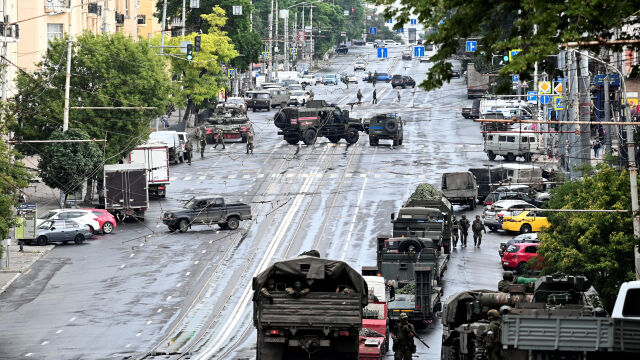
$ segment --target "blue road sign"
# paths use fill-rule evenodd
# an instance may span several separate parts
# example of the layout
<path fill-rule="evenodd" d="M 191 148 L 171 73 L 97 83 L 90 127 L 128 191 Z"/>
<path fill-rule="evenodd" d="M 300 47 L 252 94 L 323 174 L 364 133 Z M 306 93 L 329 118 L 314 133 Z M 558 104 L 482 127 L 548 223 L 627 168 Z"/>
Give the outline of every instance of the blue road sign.
<path fill-rule="evenodd" d="M 477 48 L 477 41 L 466 41 L 466 52 L 475 52 Z"/>
<path fill-rule="evenodd" d="M 388 56 L 387 48 L 378 48 L 378 56 L 376 57 L 381 58 L 387 58 Z"/>
<path fill-rule="evenodd" d="M 390 23 L 389 24 L 393 23 L 393 19 L 391 18 L 387 20 L 386 19 L 386 23 Z"/>
<path fill-rule="evenodd" d="M 620 86 L 620 79 L 619 74 L 609 74 L 608 77 L 610 86 L 611 85 L 616 86 Z M 604 80 L 607 75 L 601 74 L 597 74 L 594 78 L 594 82 L 596 85 L 603 86 L 604 84 Z"/>
<path fill-rule="evenodd" d="M 375 27 L 370 27 L 369 30 L 369 34 L 377 34 L 377 28 Z"/>
<path fill-rule="evenodd" d="M 410 24 L 413 25 L 417 25 L 417 19 L 410 19 Z"/>
<path fill-rule="evenodd" d="M 540 98 L 540 103 L 543 104 L 549 104 L 551 101 L 551 96 L 547 95 L 541 95 Z"/>
<path fill-rule="evenodd" d="M 297 54 L 297 50 L 296 48 L 292 48 L 291 50 L 290 48 L 291 55 L 295 55 Z"/>
<path fill-rule="evenodd" d="M 530 101 L 536 101 L 537 99 L 537 92 L 535 91 L 528 91 L 527 94 L 527 100 Z"/>
<path fill-rule="evenodd" d="M 404 28 L 401 28 L 396 30 L 398 34 L 399 33 L 404 33 Z"/>
<path fill-rule="evenodd" d="M 519 75 L 515 74 L 513 75 L 512 76 L 512 82 L 515 83 L 519 82 Z"/>
<path fill-rule="evenodd" d="M 425 50 L 424 46 L 415 46 L 414 49 L 414 57 L 423 57 L 424 55 L 424 50 Z"/>

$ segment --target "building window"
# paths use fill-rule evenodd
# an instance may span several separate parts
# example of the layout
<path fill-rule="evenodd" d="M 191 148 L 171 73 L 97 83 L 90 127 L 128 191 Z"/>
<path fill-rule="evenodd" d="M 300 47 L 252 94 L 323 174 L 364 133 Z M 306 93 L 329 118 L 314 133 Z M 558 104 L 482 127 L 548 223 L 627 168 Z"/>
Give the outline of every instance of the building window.
<path fill-rule="evenodd" d="M 47 24 L 47 34 L 48 42 L 51 43 L 51 42 L 56 40 L 57 39 L 61 39 L 63 36 L 63 24 Z"/>
<path fill-rule="evenodd" d="M 137 22 L 138 25 L 146 25 L 146 15 L 138 15 Z"/>
<path fill-rule="evenodd" d="M 130 17 L 129 0 L 125 0 L 125 14 L 128 19 Z"/>
<path fill-rule="evenodd" d="M 45 0 L 45 11 L 59 11 L 68 10 L 70 6 L 70 0 Z"/>

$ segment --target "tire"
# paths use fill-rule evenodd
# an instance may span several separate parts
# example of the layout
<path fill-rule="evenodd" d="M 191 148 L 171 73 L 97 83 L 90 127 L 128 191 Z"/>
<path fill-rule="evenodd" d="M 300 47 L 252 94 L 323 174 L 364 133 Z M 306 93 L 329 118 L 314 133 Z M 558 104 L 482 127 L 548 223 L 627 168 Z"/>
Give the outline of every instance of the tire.
<path fill-rule="evenodd" d="M 287 103 L 286 102 L 282 102 L 280 105 L 280 108 L 283 109 L 287 106 Z"/>
<path fill-rule="evenodd" d="M 298 138 L 290 138 L 288 139 L 284 139 L 291 145 L 297 145 L 299 143 L 300 139 Z"/>
<path fill-rule="evenodd" d="M 312 145 L 315 143 L 316 139 L 316 130 L 312 128 L 308 129 L 307 129 L 303 135 L 303 142 L 307 145 Z"/>
<path fill-rule="evenodd" d="M 397 131 L 398 127 L 398 123 L 392 120 L 387 120 L 387 121 L 384 126 L 385 130 L 391 133 L 393 133 Z"/>
<path fill-rule="evenodd" d="M 338 143 L 341 139 L 339 136 L 333 136 L 329 137 L 326 138 L 328 138 L 330 142 L 334 143 Z"/>
<path fill-rule="evenodd" d="M 95 230 L 91 225 L 87 224 L 85 225 L 88 226 L 90 230 L 90 231 L 93 235 L 95 232 Z"/>
<path fill-rule="evenodd" d="M 184 157 L 182 156 L 180 156 L 178 160 L 179 160 L 179 163 L 183 163 L 184 161 Z"/>
<path fill-rule="evenodd" d="M 179 230 L 176 227 L 172 226 L 168 226 L 169 231 L 173 233 L 177 231 Z"/>
<path fill-rule="evenodd" d="M 369 145 L 372 146 L 378 146 L 379 142 L 378 139 L 370 136 L 369 139 Z"/>
<path fill-rule="evenodd" d="M 189 228 L 189 222 L 185 219 L 181 219 L 179 223 L 179 230 L 181 233 L 185 233 Z"/>
<path fill-rule="evenodd" d="M 221 223 L 223 224 L 218 224 L 221 230 L 229 230 L 228 225 L 227 227 L 227 223 Z"/>
<path fill-rule="evenodd" d="M 359 138 L 359 134 L 357 129 L 353 128 L 349 128 L 345 137 L 345 141 L 346 140 L 348 144 L 353 144 L 357 142 Z"/>
<path fill-rule="evenodd" d="M 533 232 L 532 231 L 532 229 L 531 225 L 527 224 L 523 224 L 520 229 L 520 233 L 524 234 Z"/>
<path fill-rule="evenodd" d="M 489 150 L 487 153 L 487 155 L 490 161 L 491 161 L 495 160 L 496 156 L 496 154 L 492 151 Z"/>
<path fill-rule="evenodd" d="M 42 246 L 46 246 L 48 243 L 48 239 L 44 236 L 39 236 L 36 241 L 37 245 Z"/>
<path fill-rule="evenodd" d="M 399 141 L 399 145 L 402 145 L 403 143 L 403 138 L 400 138 Z"/>
<path fill-rule="evenodd" d="M 239 226 L 240 220 L 236 217 L 234 216 L 227 219 L 226 225 L 229 230 L 236 230 Z"/>
<path fill-rule="evenodd" d="M 489 230 L 492 232 L 494 232 L 498 230 L 498 227 L 494 225 L 488 225 Z"/>
<path fill-rule="evenodd" d="M 469 204 L 470 209 L 473 210 L 476 208 L 476 203 L 475 199 L 474 199 L 470 201 Z"/>
<path fill-rule="evenodd" d="M 77 234 L 74 238 L 75 245 L 76 244 L 81 244 L 83 243 L 85 239 L 83 235 L 81 234 Z"/>
<path fill-rule="evenodd" d="M 393 146 L 395 147 L 399 145 L 399 141 L 397 139 L 393 139 Z"/>
<path fill-rule="evenodd" d="M 515 161 L 516 157 L 513 153 L 508 153 L 505 158 L 506 158 L 506 160 L 511 162 Z"/>
<path fill-rule="evenodd" d="M 113 224 L 110 222 L 105 222 L 102 227 L 102 231 L 104 234 L 108 234 L 112 233 L 113 229 Z"/>
<path fill-rule="evenodd" d="M 414 252 L 419 253 L 423 248 L 424 247 L 420 241 L 413 239 L 409 239 L 401 242 L 398 246 L 398 251 L 401 252 L 416 251 Z"/>
<path fill-rule="evenodd" d="M 526 162 L 531 162 L 532 158 L 532 154 L 530 153 L 525 153 L 523 157 Z"/>
<path fill-rule="evenodd" d="M 274 125 L 279 128 L 281 129 L 285 127 L 287 124 L 287 117 L 285 113 L 281 111 L 280 110 L 274 117 Z"/>
<path fill-rule="evenodd" d="M 392 80 L 388 79 L 384 81 L 386 82 L 387 83 L 388 83 Z"/>
<path fill-rule="evenodd" d="M 254 107 L 256 106 L 252 107 L 252 112 L 256 112 L 256 107 Z"/>

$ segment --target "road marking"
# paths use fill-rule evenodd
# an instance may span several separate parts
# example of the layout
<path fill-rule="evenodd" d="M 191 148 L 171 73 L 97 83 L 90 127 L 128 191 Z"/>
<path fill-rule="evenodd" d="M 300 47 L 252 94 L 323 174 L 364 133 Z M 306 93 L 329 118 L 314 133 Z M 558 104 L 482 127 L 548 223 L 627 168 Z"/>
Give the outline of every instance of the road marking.
<path fill-rule="evenodd" d="M 150 325 L 152 322 L 152 320 L 148 320 L 146 323 L 146 325 Z"/>
<path fill-rule="evenodd" d="M 257 175 L 257 178 L 263 178 L 265 175 L 261 173 Z"/>
<path fill-rule="evenodd" d="M 157 310 L 157 313 L 163 312 L 161 311 L 164 309 L 160 308 Z"/>
<path fill-rule="evenodd" d="M 184 178 L 184 181 L 188 181 L 191 180 L 192 177 L 190 176 L 188 176 Z"/>
<path fill-rule="evenodd" d="M 185 276 L 188 276 L 192 273 L 190 271 L 186 273 Z"/>
<path fill-rule="evenodd" d="M 27 357 L 29 357 L 33 355 L 33 353 L 28 353 L 24 355 Z"/>
<path fill-rule="evenodd" d="M 124 264 L 123 263 L 120 267 L 120 269 L 122 269 L 127 265 Z"/>
<path fill-rule="evenodd" d="M 362 201 L 368 178 L 365 178 L 361 189 L 352 219 L 350 227 L 347 236 L 347 238 L 344 244 L 342 252 L 341 261 L 344 261 L 345 257 L 347 253 L 348 246 L 350 242 L 356 222 L 357 215 Z"/>
<path fill-rule="evenodd" d="M 199 262 L 197 259 L 194 263 L 194 265 L 197 265 Z"/>
<path fill-rule="evenodd" d="M 296 176 L 296 173 L 290 173 L 285 176 L 288 178 L 290 178 Z"/>
<path fill-rule="evenodd" d="M 169 181 L 170 179 L 170 181 L 174 181 L 178 178 L 174 177 L 170 177 Z"/>
<path fill-rule="evenodd" d="M 346 173 L 345 177 L 346 176 L 348 178 L 352 177 L 353 175 L 353 173 Z"/>
<path fill-rule="evenodd" d="M 180 286 L 181 288 L 182 283 L 179 283 L 175 286 L 179 288 Z"/>
<path fill-rule="evenodd" d="M 337 174 L 333 173 L 332 175 L 331 173 L 329 177 L 332 178 L 337 178 Z"/>
<path fill-rule="evenodd" d="M 404 178 L 411 178 L 411 175 L 407 174 L 406 175 L 405 173 Z"/>
<path fill-rule="evenodd" d="M 201 176 L 197 179 L 202 180 L 203 180 L 207 177 L 205 176 Z"/>
<path fill-rule="evenodd" d="M 128 348 L 131 347 L 132 344 L 128 344 L 124 347 Z"/>
<path fill-rule="evenodd" d="M 41 344 L 41 346 L 47 345 L 49 342 L 50 341 L 43 341 Z"/>
<path fill-rule="evenodd" d="M 133 254 L 130 254 L 130 258 L 135 256 L 135 253 L 131 253 Z"/>
<path fill-rule="evenodd" d="M 367 174 L 360 174 L 361 179 L 362 178 L 366 178 L 367 176 Z"/>
<path fill-rule="evenodd" d="M 63 332 L 63 331 L 64 330 L 60 329 L 56 331 L 56 334 L 59 334 Z"/>
<path fill-rule="evenodd" d="M 390 176 L 390 178 L 394 178 L 397 176 L 394 174 L 390 174 L 389 178 Z"/>
<path fill-rule="evenodd" d="M 142 248 L 145 244 L 146 243 L 140 243 L 140 245 Z"/>
<path fill-rule="evenodd" d="M 30 268 L 22 275 L 26 275 L 30 273 L 32 269 Z"/>
<path fill-rule="evenodd" d="M 76 317 L 73 317 L 69 319 L 69 322 L 72 322 L 76 320 Z"/>
<path fill-rule="evenodd" d="M 247 179 L 250 178 L 250 175 L 246 174 L 248 175 L 243 175 L 242 177 L 243 179 Z"/>
<path fill-rule="evenodd" d="M 210 239 L 209 244 L 212 244 L 213 242 L 213 240 L 211 240 Z"/>
<path fill-rule="evenodd" d="M 304 173 L 299 175 L 303 178 L 305 178 L 309 177 L 309 174 Z"/>
<path fill-rule="evenodd" d="M 137 337 L 141 336 L 141 332 L 140 332 L 136 334 L 136 338 Z"/>
<path fill-rule="evenodd" d="M 375 177 L 376 178 L 380 178 L 381 176 L 381 174 L 375 174 L 374 178 Z"/>
<path fill-rule="evenodd" d="M 229 174 L 228 179 L 235 179 L 236 177 L 236 175 L 234 174 L 230 175 Z"/>
<path fill-rule="evenodd" d="M 172 297 L 170 294 L 166 299 L 166 301 L 169 301 Z"/>
<path fill-rule="evenodd" d="M 202 250 L 202 254 L 206 253 L 206 250 Z"/>

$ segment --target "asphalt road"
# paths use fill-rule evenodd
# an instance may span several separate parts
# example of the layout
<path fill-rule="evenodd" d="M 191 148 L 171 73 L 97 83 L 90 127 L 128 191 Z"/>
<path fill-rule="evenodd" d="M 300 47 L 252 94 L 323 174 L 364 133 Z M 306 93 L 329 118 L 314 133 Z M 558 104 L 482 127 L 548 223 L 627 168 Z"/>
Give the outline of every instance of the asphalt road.
<path fill-rule="evenodd" d="M 375 235 L 381 232 L 391 232 L 390 213 L 396 210 L 420 182 L 428 182 L 438 186 L 443 172 L 465 170 L 487 162 L 481 143 L 480 125 L 460 117 L 459 108 L 468 105 L 464 80 L 455 79 L 438 90 L 427 93 L 418 89 L 400 89 L 401 102 L 390 84 L 377 83 L 378 105 L 370 104 L 373 86 L 365 83 L 331 86 L 316 85 L 313 89 L 316 97 L 345 107 L 356 99 L 357 86 L 362 90 L 364 103 L 353 108 L 352 117 L 369 117 L 377 113 L 396 113 L 405 120 L 404 144 L 393 149 L 387 144 L 370 148 L 364 132 L 356 145 L 334 144 L 321 137 L 314 146 L 292 146 L 283 141 L 272 122 L 275 111 L 249 113 L 256 132 L 254 155 L 245 155 L 244 143 L 227 144 L 226 150 L 207 148 L 204 160 L 197 155 L 192 165 L 182 164 L 171 167 L 171 182 L 166 199 L 153 201 L 144 223 L 124 223 L 111 235 L 99 236 L 83 245 L 59 245 L 0 296 L 0 358 L 71 359 L 140 358 L 169 358 L 158 354 L 190 352 L 193 358 L 232 359 L 255 359 L 255 330 L 252 324 L 251 277 L 275 261 L 288 258 L 308 249 L 318 249 L 324 257 L 345 260 L 355 269 L 375 264 Z M 160 220 L 161 212 L 180 206 L 180 201 L 194 195 L 222 194 L 227 200 L 251 203 L 255 220 L 243 223 L 237 231 L 226 231 L 196 225 L 188 233 L 169 233 Z M 498 244 L 508 238 L 508 234 L 486 234 L 481 248 L 453 249 L 444 282 L 444 297 L 465 289 L 496 288 L 502 272 L 497 252 Z M 354 72 L 352 66 L 357 56 L 369 57 L 367 70 L 411 75 L 419 84 L 431 64 L 400 60 L 401 47 L 389 48 L 389 59 L 377 60 L 374 49 L 353 47 L 348 54 L 334 58 L 323 72 Z M 432 349 L 417 344 L 419 359 L 440 359 L 441 323 L 435 322 L 421 333 Z M 472 214 L 465 208 L 456 208 L 456 214 L 479 215 L 480 207 Z"/>

